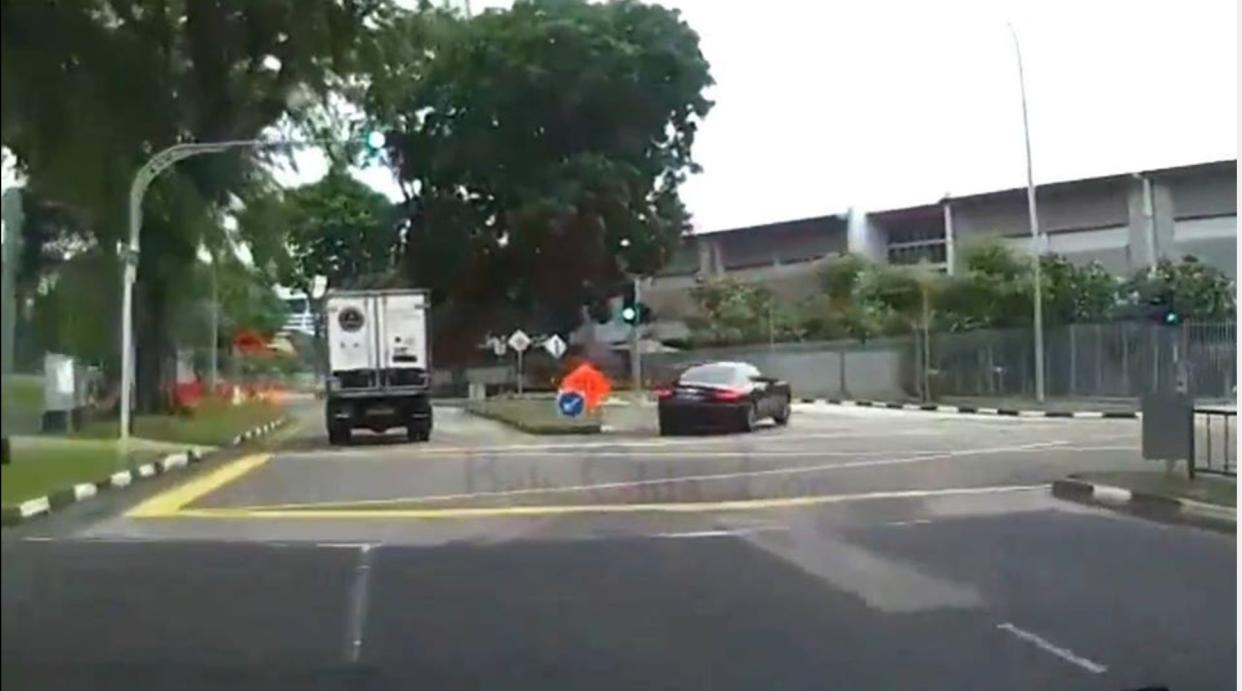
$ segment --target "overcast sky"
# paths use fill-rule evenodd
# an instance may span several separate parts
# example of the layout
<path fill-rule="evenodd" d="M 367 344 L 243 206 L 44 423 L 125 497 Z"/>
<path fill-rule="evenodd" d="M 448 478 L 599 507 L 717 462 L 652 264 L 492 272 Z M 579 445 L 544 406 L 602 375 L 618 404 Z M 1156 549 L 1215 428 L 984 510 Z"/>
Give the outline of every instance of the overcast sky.
<path fill-rule="evenodd" d="M 1018 28 L 1025 57 L 1036 183 L 1237 157 L 1237 21 L 1235 0 L 973 0 L 829 2 L 818 0 L 767 0 L 763 3 L 714 0 L 662 0 L 661 4 L 678 9 L 699 34 L 717 84 L 709 95 L 717 104 L 702 125 L 694 152 L 705 171 L 685 184 L 683 194 L 700 232 L 860 208 L 882 209 L 1024 184 L 1022 125 L 1015 58 L 1006 19 Z M 308 154 L 288 183 L 307 182 L 323 174 L 323 164 Z M 359 178 L 394 196 L 396 187 L 386 169 L 360 171 Z M 510 4 L 501 0 L 471 0 L 472 11 Z"/>

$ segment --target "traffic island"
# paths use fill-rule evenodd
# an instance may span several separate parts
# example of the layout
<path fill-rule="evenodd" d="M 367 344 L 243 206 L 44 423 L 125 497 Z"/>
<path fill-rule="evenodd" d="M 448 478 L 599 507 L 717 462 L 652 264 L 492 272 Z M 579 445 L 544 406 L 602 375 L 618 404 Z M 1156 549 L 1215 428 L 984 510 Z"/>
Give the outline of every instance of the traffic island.
<path fill-rule="evenodd" d="M 1148 471 L 1119 471 L 1079 473 L 1053 483 L 1052 493 L 1059 498 L 1106 508 L 1162 522 L 1194 525 L 1224 532 L 1236 533 L 1236 478 L 1200 475 L 1193 479 L 1169 474 L 1161 470 Z"/>
<path fill-rule="evenodd" d="M 466 402 L 464 407 L 466 411 L 477 416 L 497 421 L 531 434 L 550 435 L 595 434 L 602 432 L 602 425 L 598 416 L 589 413 L 577 418 L 566 417 L 557 411 L 554 397 L 550 395 L 486 399 Z"/>

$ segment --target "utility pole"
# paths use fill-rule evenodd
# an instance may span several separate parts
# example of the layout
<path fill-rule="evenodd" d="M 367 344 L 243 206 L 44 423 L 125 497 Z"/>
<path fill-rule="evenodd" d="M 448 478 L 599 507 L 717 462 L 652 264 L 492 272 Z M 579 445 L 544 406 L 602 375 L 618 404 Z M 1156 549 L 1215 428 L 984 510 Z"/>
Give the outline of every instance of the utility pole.
<path fill-rule="evenodd" d="M 216 392 L 218 381 L 219 339 L 219 312 L 220 314 L 218 283 L 218 256 L 213 249 L 211 252 L 212 264 L 211 278 L 212 290 L 211 348 L 210 353 L 209 388 L 212 395 Z"/>
<path fill-rule="evenodd" d="M 3 234 L 0 238 L 3 253 L 0 269 L 0 364 L 0 386 L 8 389 L 14 366 L 14 342 L 17 312 L 15 294 L 15 280 L 23 238 L 24 211 L 22 204 L 22 190 L 18 187 L 4 191 L 2 199 Z M 0 411 L 4 419 L 0 424 L 3 428 L 0 434 L 0 463 L 7 464 L 11 461 L 8 418 L 10 405 L 6 402 Z"/>
<path fill-rule="evenodd" d="M 642 390 L 641 365 L 641 355 L 639 351 L 639 343 L 640 315 L 636 315 L 631 325 L 630 336 L 630 363 L 632 392 L 636 395 Z M 634 297 L 634 303 L 637 310 L 641 302 L 641 295 L 640 278 L 636 273 L 632 278 Z"/>
<path fill-rule="evenodd" d="M 1042 302 L 1042 286 L 1040 260 L 1043 250 L 1038 218 L 1035 186 L 1033 179 L 1033 171 L 1028 111 L 1021 48 L 1017 32 L 1012 23 L 1007 23 L 1014 45 L 1016 56 L 1022 109 L 1026 162 L 1028 211 L 1033 253 L 1034 333 L 1035 367 L 1035 388 L 1037 401 L 1041 402 L 1045 400 L 1044 346 Z"/>

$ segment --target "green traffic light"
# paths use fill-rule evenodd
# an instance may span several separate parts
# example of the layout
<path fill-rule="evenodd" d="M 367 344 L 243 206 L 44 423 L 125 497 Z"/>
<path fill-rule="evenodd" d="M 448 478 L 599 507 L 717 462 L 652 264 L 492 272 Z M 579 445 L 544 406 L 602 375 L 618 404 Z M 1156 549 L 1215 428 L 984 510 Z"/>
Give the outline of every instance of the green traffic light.
<path fill-rule="evenodd" d="M 622 320 L 628 323 L 633 323 L 637 317 L 637 310 L 633 307 L 627 306 L 622 309 L 621 314 Z"/>
<path fill-rule="evenodd" d="M 367 146 L 374 150 L 380 150 L 385 146 L 386 140 L 385 133 L 375 130 L 368 133 L 366 140 Z"/>

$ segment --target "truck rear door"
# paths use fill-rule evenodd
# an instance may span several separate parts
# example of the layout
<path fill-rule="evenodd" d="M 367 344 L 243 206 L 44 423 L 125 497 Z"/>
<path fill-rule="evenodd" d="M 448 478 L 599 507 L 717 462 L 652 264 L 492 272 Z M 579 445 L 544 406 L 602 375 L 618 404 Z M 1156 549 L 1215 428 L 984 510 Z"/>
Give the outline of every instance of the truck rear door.
<path fill-rule="evenodd" d="M 326 309 L 326 319 L 330 366 L 333 371 L 375 370 L 378 364 L 376 335 L 377 321 L 374 306 L 376 299 L 369 295 L 330 296 Z"/>
<path fill-rule="evenodd" d="M 385 294 L 378 297 L 377 309 L 383 313 L 380 323 L 381 356 L 384 369 L 419 369 L 425 372 L 429 370 L 427 334 L 427 296 L 423 293 L 407 293 L 403 294 Z"/>

